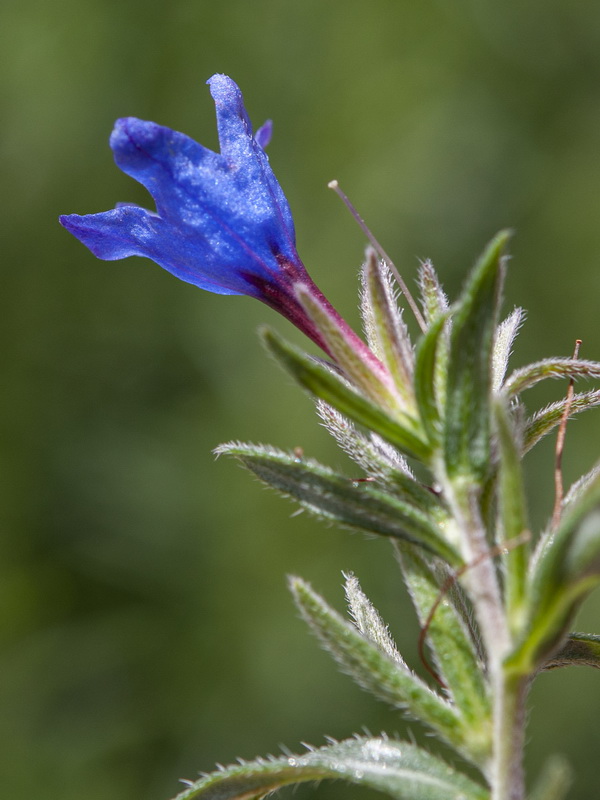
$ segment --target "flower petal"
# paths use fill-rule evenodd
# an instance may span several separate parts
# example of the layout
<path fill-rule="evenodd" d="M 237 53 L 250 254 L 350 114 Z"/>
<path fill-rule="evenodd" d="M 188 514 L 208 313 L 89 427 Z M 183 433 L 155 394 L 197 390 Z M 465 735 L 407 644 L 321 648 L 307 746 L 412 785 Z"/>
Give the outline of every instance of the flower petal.
<path fill-rule="evenodd" d="M 157 215 L 135 205 L 122 205 L 112 211 L 89 215 L 65 215 L 60 217 L 61 224 L 89 248 L 94 255 L 103 260 L 116 260 L 135 255 L 149 258 L 182 280 L 214 293 L 223 294 L 256 294 L 244 281 L 239 287 L 224 284 L 222 275 L 218 265 L 210 264 L 211 254 L 209 246 L 205 244 L 203 249 L 206 267 L 200 272 L 198 265 L 200 247 L 198 243 L 183 239 L 171 230 L 169 225 Z"/>

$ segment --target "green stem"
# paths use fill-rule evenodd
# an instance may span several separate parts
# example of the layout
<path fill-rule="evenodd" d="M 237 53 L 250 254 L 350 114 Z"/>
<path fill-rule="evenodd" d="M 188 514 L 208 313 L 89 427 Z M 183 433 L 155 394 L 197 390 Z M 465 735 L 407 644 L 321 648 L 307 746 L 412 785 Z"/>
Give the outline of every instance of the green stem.
<path fill-rule="evenodd" d="M 493 757 L 491 775 L 491 783 L 492 787 L 491 800 L 524 800 L 525 794 L 523 763 L 523 756 L 525 736 L 525 702 L 529 682 L 521 676 L 508 676 L 502 671 L 493 687 L 494 705 Z"/>
<path fill-rule="evenodd" d="M 463 582 L 472 602 L 488 660 L 488 667 L 492 681 L 501 670 L 502 662 L 509 649 L 510 641 L 508 628 L 496 570 L 479 507 L 480 486 L 467 480 L 451 481 L 445 480 L 445 495 L 449 501 L 454 519 L 456 523 L 460 549 L 467 567 L 465 571 Z"/>

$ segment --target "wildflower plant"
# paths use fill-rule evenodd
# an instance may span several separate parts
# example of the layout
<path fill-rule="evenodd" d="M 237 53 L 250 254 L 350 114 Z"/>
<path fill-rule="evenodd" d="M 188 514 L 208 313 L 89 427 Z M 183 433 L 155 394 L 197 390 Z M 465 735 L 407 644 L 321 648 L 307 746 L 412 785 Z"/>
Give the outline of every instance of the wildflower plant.
<path fill-rule="evenodd" d="M 366 342 L 356 335 L 316 287 L 297 254 L 291 212 L 264 152 L 272 129 L 269 122 L 254 134 L 238 87 L 230 78 L 217 74 L 209 82 L 217 111 L 220 153 L 214 153 L 171 129 L 134 119 L 119 120 L 110 139 L 118 167 L 147 187 L 156 204 L 156 212 L 125 204 L 102 214 L 62 216 L 61 223 L 103 260 L 143 254 L 185 281 L 219 294 L 247 294 L 278 310 L 323 350 L 323 356 L 308 355 L 268 329 L 261 332 L 267 350 L 314 400 L 320 420 L 361 471 L 360 479 L 343 475 L 295 452 L 236 442 L 221 445 L 215 452 L 233 456 L 265 483 L 325 521 L 390 539 L 421 626 L 421 675 L 402 658 L 383 620 L 354 575 L 344 576 L 349 618 L 342 617 L 302 578 L 290 578 L 290 589 L 302 616 L 337 662 L 361 687 L 424 726 L 456 754 L 455 764 L 410 742 L 385 737 L 358 736 L 295 755 L 285 754 L 223 768 L 188 784 L 178 800 L 238 800 L 261 797 L 284 785 L 331 778 L 376 789 L 398 800 L 525 800 L 523 765 L 527 692 L 542 671 L 578 664 L 600 667 L 600 636 L 570 632 L 578 607 L 600 580 L 600 466 L 595 467 L 564 493 L 559 465 L 567 417 L 600 404 L 600 390 L 574 391 L 575 378 L 600 378 L 600 363 L 573 357 L 548 358 L 508 373 L 508 357 L 525 314 L 519 307 L 501 321 L 500 315 L 509 233 L 503 230 L 487 245 L 454 302 L 448 301 L 432 264 L 422 263 L 419 272 L 420 307 L 377 242 L 368 248 L 361 274 L 361 310 Z M 539 532 L 530 531 L 521 464 L 524 455 L 555 428 L 559 435 L 555 463 L 556 490 L 547 525 Z M 563 764 L 552 759 L 528 796 L 533 800 L 559 800 L 567 794 L 569 776 Z M 522 399 L 527 389 L 548 377 L 568 380 L 565 398 L 532 413 Z M 421 332 L 413 342 L 398 302 L 407 303 Z"/>

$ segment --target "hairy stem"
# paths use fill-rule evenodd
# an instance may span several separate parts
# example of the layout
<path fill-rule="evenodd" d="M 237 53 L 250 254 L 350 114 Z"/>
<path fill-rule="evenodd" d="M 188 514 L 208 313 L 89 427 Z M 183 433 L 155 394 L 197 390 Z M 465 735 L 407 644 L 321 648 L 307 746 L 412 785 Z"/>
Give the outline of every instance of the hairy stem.
<path fill-rule="evenodd" d="M 487 655 L 489 677 L 493 698 L 493 740 L 490 768 L 488 774 L 491 786 L 491 800 L 525 800 L 523 760 L 525 722 L 525 701 L 528 681 L 522 676 L 506 675 L 503 662 L 511 646 L 510 635 L 492 550 L 489 545 L 479 506 L 480 487 L 469 482 L 445 480 L 445 494 L 452 509 L 462 550 L 467 566 L 464 583 L 471 599 Z"/>
<path fill-rule="evenodd" d="M 445 495 L 450 504 L 457 527 L 461 550 L 468 568 L 465 572 L 464 584 L 472 602 L 487 655 L 489 672 L 492 677 L 501 670 L 502 662 L 509 649 L 509 633 L 492 552 L 488 543 L 478 503 L 480 488 L 473 483 L 460 481 L 451 482 L 445 479 Z"/>
<path fill-rule="evenodd" d="M 494 704 L 493 757 L 491 779 L 492 789 L 491 800 L 524 800 L 525 793 L 523 763 L 523 756 L 525 736 L 525 701 L 529 682 L 521 676 L 508 676 L 502 672 L 493 686 L 494 696 Z"/>

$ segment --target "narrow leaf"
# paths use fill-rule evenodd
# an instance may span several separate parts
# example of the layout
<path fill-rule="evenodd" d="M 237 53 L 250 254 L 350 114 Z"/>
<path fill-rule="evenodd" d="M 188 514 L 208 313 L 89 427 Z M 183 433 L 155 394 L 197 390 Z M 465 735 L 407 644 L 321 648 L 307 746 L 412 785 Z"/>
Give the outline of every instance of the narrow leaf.
<path fill-rule="evenodd" d="M 229 443 L 218 447 L 215 452 L 234 456 L 263 481 L 285 495 L 299 501 L 304 508 L 321 517 L 347 527 L 381 535 L 406 539 L 438 555 L 454 565 L 460 563 L 460 559 L 451 546 L 443 539 L 431 508 L 422 509 L 378 489 L 367 482 L 354 481 L 338 474 L 312 460 L 301 460 L 297 457 L 271 448 L 238 443 Z"/>
<path fill-rule="evenodd" d="M 395 800 L 489 800 L 488 791 L 440 759 L 409 743 L 385 738 L 357 738 L 332 744 L 300 755 L 288 755 L 277 758 L 261 759 L 228 767 L 203 777 L 177 796 L 176 800 L 257 800 L 281 787 L 292 784 L 325 779 L 336 779 L 382 792 Z"/>
<path fill-rule="evenodd" d="M 491 732 L 489 727 L 490 717 L 490 700 L 484 677 L 484 668 L 473 637 L 473 633 L 468 627 L 465 610 L 462 606 L 458 587 L 454 587 L 451 591 L 447 592 L 443 602 L 439 604 L 427 630 L 427 640 L 433 657 L 436 670 L 446 685 L 451 697 L 463 716 L 481 738 L 482 750 L 489 746 Z M 396 549 L 404 578 L 417 614 L 420 626 L 424 626 L 434 605 L 439 599 L 440 592 L 448 577 L 448 571 L 440 565 L 438 571 L 431 559 L 423 558 L 417 549 L 404 543 L 398 543 Z"/>
<path fill-rule="evenodd" d="M 499 470 L 498 493 L 501 537 L 498 544 L 509 544 L 525 534 L 528 528 L 524 483 L 521 467 L 521 448 L 517 442 L 514 427 L 507 408 L 501 398 L 497 398 L 495 405 L 496 426 L 499 450 Z M 526 541 L 518 545 L 510 548 L 504 557 L 505 571 L 506 601 L 509 619 L 514 630 L 521 624 L 523 607 L 525 600 L 525 587 L 529 556 L 529 547 Z"/>
<path fill-rule="evenodd" d="M 380 435 L 407 455 L 426 463 L 430 456 L 430 449 L 423 437 L 416 420 L 397 410 L 393 418 L 368 399 L 360 395 L 352 389 L 326 366 L 316 361 L 306 354 L 285 342 L 268 329 L 263 331 L 263 339 L 268 349 L 280 363 L 302 387 L 316 397 L 326 402 L 351 419 Z"/>
<path fill-rule="evenodd" d="M 491 368 L 492 350 L 502 274 L 501 266 L 502 254 L 510 234 L 505 231 L 498 234 L 490 243 L 477 263 L 468 281 L 453 318 L 448 369 L 445 428 L 445 453 L 446 467 L 450 476 L 461 475 L 468 476 L 478 482 L 482 481 L 489 467 Z"/>
<path fill-rule="evenodd" d="M 568 358 L 552 358 L 530 364 L 513 372 L 504 384 L 503 391 L 507 398 L 512 398 L 517 396 L 526 389 L 547 378 L 600 378 L 600 362 Z"/>
<path fill-rule="evenodd" d="M 444 337 L 448 320 L 447 315 L 442 315 L 431 323 L 427 331 L 420 339 L 417 346 L 415 372 L 415 392 L 421 421 L 429 437 L 433 448 L 438 444 L 440 437 L 440 400 L 436 383 L 439 366 L 438 352 L 444 345 Z"/>
<path fill-rule="evenodd" d="M 387 626 L 374 606 L 364 593 L 357 578 L 352 574 L 345 574 L 345 592 L 350 614 L 358 630 L 387 656 L 406 669 L 406 665 L 399 653 Z"/>
<path fill-rule="evenodd" d="M 560 646 L 576 610 L 583 599 L 600 581 L 600 478 L 595 478 L 577 501 L 569 505 L 557 530 L 544 538 L 536 554 L 528 601 L 530 612 L 523 640 L 506 662 L 508 669 L 525 674 L 532 672 L 543 664 L 556 648 Z"/>
<path fill-rule="evenodd" d="M 563 501 L 563 509 L 574 503 L 578 502 L 581 497 L 585 494 L 592 483 L 600 477 L 600 463 L 596 463 L 592 468 L 592 469 L 582 476 L 571 485 Z"/>
<path fill-rule="evenodd" d="M 448 300 L 442 288 L 434 268 L 431 262 L 427 260 L 421 263 L 418 277 L 421 295 L 421 299 L 426 323 L 429 324 L 447 311 L 449 307 Z"/>
<path fill-rule="evenodd" d="M 512 350 L 513 343 L 524 320 L 525 314 L 523 308 L 515 308 L 513 312 L 498 326 L 496 331 L 493 350 L 492 371 L 492 387 L 495 392 L 499 390 L 501 386 L 505 376 L 508 363 Z"/>
<path fill-rule="evenodd" d="M 462 720 L 453 706 L 438 694 L 430 689 L 416 674 L 384 653 L 334 610 L 305 582 L 298 578 L 290 578 L 290 587 L 303 617 L 324 646 L 345 671 L 364 689 L 415 718 L 428 727 L 462 755 L 475 763 L 480 763 L 482 754 L 473 752 L 467 741 L 468 732 Z"/>
<path fill-rule="evenodd" d="M 551 404 L 535 413 L 526 423 L 523 440 L 523 453 L 527 452 L 547 434 L 560 424 L 567 402 L 566 398 Z M 600 390 L 591 390 L 591 391 L 574 394 L 569 402 L 570 406 L 569 417 L 588 409 L 600 405 Z"/>
<path fill-rule="evenodd" d="M 351 421 L 331 406 L 317 399 L 316 407 L 325 427 L 348 456 L 359 465 L 366 475 L 386 485 L 406 485 L 410 495 L 412 486 L 419 486 L 405 458 L 394 448 L 375 434 L 366 435 L 359 431 Z"/>
<path fill-rule="evenodd" d="M 588 666 L 600 669 L 600 635 L 577 633 L 571 633 L 560 649 L 543 665 L 542 670 L 545 671 L 568 666 Z"/>

